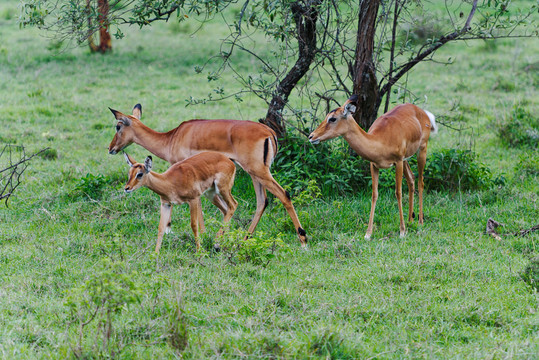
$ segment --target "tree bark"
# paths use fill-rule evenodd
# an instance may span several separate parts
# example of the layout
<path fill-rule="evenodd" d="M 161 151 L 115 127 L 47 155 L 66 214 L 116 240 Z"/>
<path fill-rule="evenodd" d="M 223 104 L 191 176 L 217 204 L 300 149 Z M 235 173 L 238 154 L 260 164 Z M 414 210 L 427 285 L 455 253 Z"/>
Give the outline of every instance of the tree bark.
<path fill-rule="evenodd" d="M 93 32 L 92 22 L 90 10 L 91 4 L 91 0 L 86 1 L 88 12 L 88 43 L 91 51 L 104 53 L 108 52 L 112 50 L 112 44 L 111 37 L 109 31 L 109 24 L 108 20 L 109 10 L 109 0 L 98 0 L 97 3 L 98 18 L 99 30 L 99 45 L 95 44 L 92 32 Z"/>
<path fill-rule="evenodd" d="M 282 122 L 282 112 L 288 100 L 290 93 L 307 72 L 315 58 L 317 41 L 316 34 L 316 24 L 318 17 L 318 6 L 322 0 L 315 0 L 311 1 L 297 1 L 291 4 L 291 9 L 296 26 L 296 36 L 298 43 L 298 59 L 294 65 L 284 78 L 278 84 L 271 101 L 265 119 L 261 119 L 260 122 L 268 126 L 274 130 L 279 138 L 284 137 L 286 130 Z"/>
<path fill-rule="evenodd" d="M 355 57 L 355 61 L 353 69 L 353 93 L 358 95 L 358 109 L 354 115 L 356 122 L 363 128 L 367 130 L 372 124 L 376 118 L 377 112 L 380 105 L 378 83 L 376 77 L 375 66 L 373 58 L 374 48 L 375 29 L 380 0 L 361 0 L 360 7 Z"/>

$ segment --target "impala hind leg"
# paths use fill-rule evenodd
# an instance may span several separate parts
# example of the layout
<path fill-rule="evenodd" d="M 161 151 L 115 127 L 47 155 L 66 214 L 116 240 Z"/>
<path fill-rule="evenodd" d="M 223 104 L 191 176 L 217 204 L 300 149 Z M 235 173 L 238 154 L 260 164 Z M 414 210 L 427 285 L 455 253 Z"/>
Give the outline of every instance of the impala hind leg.
<path fill-rule="evenodd" d="M 254 186 L 257 203 L 257 207 L 250 226 L 247 233 L 251 234 L 254 232 L 259 221 L 268 204 L 268 201 L 266 191 L 262 184 L 253 176 L 251 174 L 253 184 Z"/>
<path fill-rule="evenodd" d="M 172 204 L 163 202 L 161 205 L 160 216 L 160 220 L 158 230 L 158 236 L 155 251 L 157 253 L 159 253 L 164 233 L 170 231 L 171 214 L 172 210 Z"/>
<path fill-rule="evenodd" d="M 287 192 L 276 182 L 268 171 L 265 178 L 257 177 L 257 179 L 262 185 L 265 188 L 277 197 L 281 201 L 289 215 L 293 223 L 298 235 L 300 241 L 302 246 L 305 247 L 307 243 L 306 233 L 304 229 L 303 229 L 293 206 L 289 193 Z"/>
<path fill-rule="evenodd" d="M 403 161 L 399 161 L 395 163 L 396 173 L 396 188 L 395 192 L 397 200 L 399 212 L 400 228 L 400 237 L 404 237 L 406 232 L 405 227 L 403 212 L 402 205 L 402 184 L 403 170 L 404 164 L 403 166 Z"/>
<path fill-rule="evenodd" d="M 423 205 L 423 201 L 424 179 L 423 174 L 426 163 L 427 149 L 427 144 L 421 147 L 418 156 L 418 192 L 419 210 L 419 214 L 418 223 L 423 225 L 424 220 Z"/>
<path fill-rule="evenodd" d="M 379 169 L 372 163 L 370 163 L 370 167 L 372 182 L 372 192 L 371 207 L 368 226 L 367 231 L 365 235 L 365 239 L 370 239 L 373 231 L 373 222 L 376 205 L 377 200 L 378 196 L 378 191 Z"/>
<path fill-rule="evenodd" d="M 406 179 L 408 188 L 409 196 L 409 212 L 408 221 L 412 223 L 414 216 L 413 208 L 414 202 L 414 176 L 409 164 L 408 161 L 404 161 L 404 175 Z"/>

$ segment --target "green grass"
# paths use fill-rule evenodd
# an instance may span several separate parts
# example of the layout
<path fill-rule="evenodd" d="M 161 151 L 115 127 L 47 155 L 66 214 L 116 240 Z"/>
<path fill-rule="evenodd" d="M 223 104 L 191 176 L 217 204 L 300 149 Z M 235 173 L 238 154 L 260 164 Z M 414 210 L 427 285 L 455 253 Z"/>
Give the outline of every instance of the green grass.
<path fill-rule="evenodd" d="M 25 145 L 29 152 L 50 147 L 49 155 L 34 158 L 8 208 L 0 207 L 0 358 L 73 358 L 79 335 L 77 317 L 70 311 L 69 300 L 82 314 L 85 283 L 93 278 L 122 299 L 138 295 L 138 301 L 124 306 L 110 318 L 114 333 L 106 350 L 122 348 L 118 358 L 323 358 L 344 359 L 369 358 L 537 358 L 539 353 L 538 295 L 520 276 L 539 251 L 539 233 L 520 238 L 511 234 L 537 224 L 539 217 L 539 184 L 536 171 L 519 172 L 519 159 L 531 159 L 537 150 L 507 148 L 497 136 L 498 125 L 510 117 L 515 104 L 522 103 L 531 114 L 539 113 L 538 76 L 525 68 L 537 62 L 538 39 L 497 42 L 494 48 L 478 43 L 455 43 L 442 50 L 438 59 L 455 58 L 455 65 L 420 64 L 409 77 L 409 87 L 421 97 L 429 95 L 426 107 L 443 121 L 459 118 L 470 129 L 460 133 L 443 126 L 429 146 L 432 151 L 448 147 L 473 148 L 495 174 L 506 174 L 505 186 L 476 192 L 428 192 L 425 196 L 425 225 L 407 224 L 408 235 L 399 239 L 397 208 L 393 190 L 382 190 L 377 205 L 373 240 L 364 241 L 370 206 L 370 189 L 345 197 L 312 198 L 295 207 L 311 242 L 307 251 L 301 249 L 283 205 L 273 199 L 259 224 L 255 238 L 280 239 L 286 244 L 266 266 L 246 261 L 235 264 L 222 254 L 195 255 L 187 206 L 173 208 L 173 234 L 166 236 L 158 259 L 153 253 L 159 217 L 159 198 L 145 188 L 127 196 L 122 191 L 128 168 L 121 156 L 109 156 L 106 149 L 114 133 L 114 120 L 107 107 L 127 112 L 137 103 L 143 104 L 143 120 L 150 127 L 165 131 L 190 118 L 224 118 L 257 119 L 265 114 L 266 105 L 255 97 L 184 107 L 188 96 L 203 97 L 214 88 L 204 74 L 197 75 L 193 68 L 214 52 L 224 28 L 205 26 L 193 35 L 187 25 L 158 24 L 144 30 L 126 29 L 127 39 L 113 42 L 114 52 L 108 56 L 92 55 L 85 48 L 53 53 L 49 41 L 36 29 L 19 30 L 16 22 L 17 2 L 12 0 L 0 3 L 0 142 Z M 240 205 L 231 225 L 233 235 L 247 228 L 256 206 L 250 179 L 240 171 L 233 192 Z M 89 359 L 104 354 L 97 319 L 83 329 L 82 354 Z M 203 200 L 207 231 L 202 244 L 209 249 L 222 217 L 212 205 Z M 483 233 L 489 216 L 504 224 L 501 242 Z M 166 341 L 171 333 L 180 341 L 187 335 L 187 348 L 178 351 Z M 149 153 L 136 145 L 127 149 L 139 162 Z M 233 76 L 227 73 L 219 84 L 234 89 Z M 156 171 L 166 170 L 166 162 L 155 158 Z M 245 71 L 257 72 L 256 67 L 245 60 Z M 119 281 L 122 274 L 132 281 L 131 287 Z M 83 190 L 96 189 L 90 199 Z M 453 103 L 460 103 L 458 110 L 450 112 Z M 175 309 L 183 309 L 179 320 Z"/>

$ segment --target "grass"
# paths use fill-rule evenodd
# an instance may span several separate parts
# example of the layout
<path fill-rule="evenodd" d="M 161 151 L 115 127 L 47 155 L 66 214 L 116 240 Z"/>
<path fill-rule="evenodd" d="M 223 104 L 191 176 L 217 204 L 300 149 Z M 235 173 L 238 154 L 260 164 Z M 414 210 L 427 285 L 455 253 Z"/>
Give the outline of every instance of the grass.
<path fill-rule="evenodd" d="M 83 47 L 54 54 L 50 42 L 34 29 L 19 30 L 15 18 L 17 2 L 12 0 L 0 3 L 0 96 L 1 142 L 26 145 L 28 152 L 50 147 L 49 156 L 34 158 L 8 208 L 0 208 L 0 357 L 8 359 L 85 357 L 152 358 L 479 358 L 536 358 L 539 351 L 538 294 L 520 276 L 538 252 L 538 232 L 520 238 L 511 234 L 537 224 L 539 217 L 539 185 L 536 172 L 521 173 L 516 165 L 521 157 L 531 158 L 536 150 L 507 148 L 497 136 L 497 125 L 512 113 L 515 104 L 524 104 L 530 113 L 538 113 L 537 74 L 524 70 L 534 63 L 539 46 L 536 39 L 497 42 L 494 48 L 475 43 L 450 45 L 439 54 L 440 60 L 452 55 L 457 62 L 448 68 L 430 62 L 416 67 L 407 84 L 418 94 L 428 94 L 428 108 L 443 121 L 458 119 L 471 129 L 458 133 L 444 126 L 430 144 L 430 150 L 474 145 L 479 158 L 497 174 L 504 173 L 508 182 L 502 187 L 473 192 L 428 192 L 425 197 L 426 225 L 409 224 L 406 238 L 398 238 L 398 219 L 393 190 L 382 190 L 377 205 L 373 240 L 364 241 L 370 206 L 370 189 L 345 197 L 312 198 L 296 207 L 310 240 L 309 250 L 302 250 L 282 205 L 272 200 L 254 236 L 263 239 L 281 239 L 285 244 L 265 266 L 242 260 L 234 265 L 226 256 L 209 252 L 195 256 L 187 206 L 174 207 L 173 234 L 166 236 L 159 258 L 152 253 L 158 225 L 158 197 L 145 188 L 127 196 L 122 192 L 128 169 L 122 157 L 107 155 L 107 146 L 114 133 L 114 120 L 107 107 L 128 111 L 137 103 L 143 103 L 143 121 L 154 129 L 167 130 L 188 118 L 226 118 L 257 119 L 265 114 L 265 104 L 254 98 L 184 107 L 188 96 L 205 96 L 215 86 L 192 70 L 220 43 L 213 27 L 204 27 L 193 35 L 186 25 L 159 24 L 143 30 L 127 29 L 127 39 L 113 42 L 114 52 L 108 56 L 92 55 Z M 255 209 L 254 192 L 246 175 L 239 172 L 233 192 L 240 205 L 233 220 L 231 236 L 246 228 Z M 93 290 L 114 294 L 104 305 L 121 304 L 110 316 L 99 315 L 80 331 L 80 323 Z M 202 242 L 208 250 L 222 217 L 211 204 L 204 202 L 207 231 Z M 489 216 L 504 224 L 501 242 L 483 233 Z M 128 152 L 140 161 L 148 154 L 144 149 L 133 145 Z M 233 77 L 227 74 L 221 84 L 234 87 Z M 156 170 L 163 171 L 168 165 L 156 158 Z M 113 327 L 110 337 L 104 336 L 104 324 Z M 257 70 L 246 61 L 246 69 Z"/>

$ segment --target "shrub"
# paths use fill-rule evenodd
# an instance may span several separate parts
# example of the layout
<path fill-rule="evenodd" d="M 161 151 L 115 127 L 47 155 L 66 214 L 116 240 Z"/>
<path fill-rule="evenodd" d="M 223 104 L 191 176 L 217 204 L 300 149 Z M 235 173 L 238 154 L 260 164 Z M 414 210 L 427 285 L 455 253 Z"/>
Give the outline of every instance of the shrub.
<path fill-rule="evenodd" d="M 78 184 L 75 187 L 72 193 L 72 196 L 77 197 L 88 197 L 95 200 L 101 198 L 103 191 L 104 187 L 111 183 L 111 179 L 109 177 L 99 174 L 98 176 L 89 173 L 85 176 L 81 177 Z"/>
<path fill-rule="evenodd" d="M 507 120 L 498 127 L 498 136 L 506 146 L 524 148 L 537 149 L 539 145 L 539 118 L 535 117 L 522 106 L 516 105 L 510 114 L 506 118 Z"/>
<path fill-rule="evenodd" d="M 539 153 L 534 153 L 532 154 L 520 154 L 519 161 L 515 168 L 516 175 L 520 174 L 524 175 L 535 176 L 539 175 Z"/>
<path fill-rule="evenodd" d="M 325 196 L 332 194 L 342 194 L 354 193 L 368 185 L 370 174 L 368 163 L 351 152 L 347 144 L 343 142 L 339 144 L 324 143 L 314 146 L 307 141 L 305 137 L 297 135 L 288 134 L 273 165 L 273 172 L 279 183 L 297 194 L 308 188 L 310 181 L 315 180 L 321 192 Z"/>
<path fill-rule="evenodd" d="M 286 246 L 280 237 L 272 238 L 266 237 L 264 233 L 258 232 L 256 236 L 252 235 L 246 238 L 247 232 L 240 230 L 234 231 L 229 231 L 220 238 L 220 246 L 228 260 L 234 265 L 241 263 L 250 263 L 257 265 L 267 266 L 271 260 L 275 257 L 278 250 Z"/>
<path fill-rule="evenodd" d="M 427 163 L 424 176 L 425 178 L 425 185 L 428 189 L 435 190 L 474 190 L 487 189 L 495 185 L 502 185 L 506 182 L 502 175 L 494 179 L 491 172 L 487 166 L 477 160 L 476 155 L 470 150 L 448 149 L 442 149 L 441 151 L 432 153 L 428 155 Z M 416 163 L 417 161 L 414 156 L 411 162 Z"/>
<path fill-rule="evenodd" d="M 535 291 L 539 291 L 539 257 L 534 257 L 536 258 L 531 259 L 531 261 L 525 269 L 523 273 L 521 275 L 522 279 Z"/>

